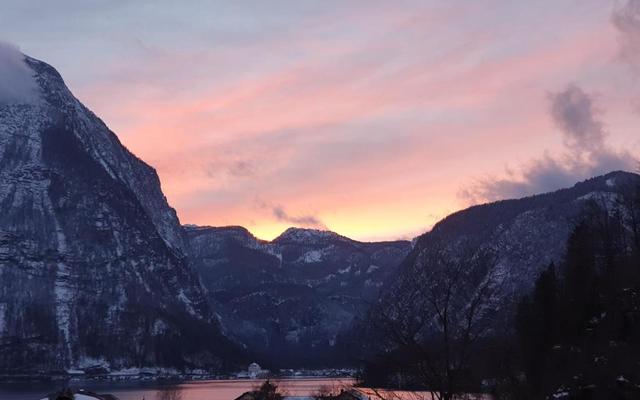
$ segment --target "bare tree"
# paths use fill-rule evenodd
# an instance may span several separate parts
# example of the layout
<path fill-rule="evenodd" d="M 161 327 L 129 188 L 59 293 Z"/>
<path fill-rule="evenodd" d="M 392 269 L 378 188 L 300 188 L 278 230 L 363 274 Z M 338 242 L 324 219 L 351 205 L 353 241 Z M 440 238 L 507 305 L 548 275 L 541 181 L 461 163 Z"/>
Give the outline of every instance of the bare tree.
<path fill-rule="evenodd" d="M 330 399 L 339 395 L 344 392 L 351 390 L 353 387 L 352 383 L 347 384 L 347 383 L 339 381 L 334 381 L 330 384 L 325 384 L 321 385 L 317 390 L 311 397 L 315 399 Z"/>
<path fill-rule="evenodd" d="M 161 390 L 157 391 L 156 396 L 156 400 L 182 400 L 183 396 L 182 389 L 178 386 L 174 386 Z"/>
<path fill-rule="evenodd" d="M 489 251 L 477 251 L 462 257 L 449 256 L 446 246 L 421 255 L 409 280 L 403 281 L 379 303 L 372 314 L 374 325 L 385 337 L 394 350 L 414 358 L 413 366 L 418 383 L 433 391 L 433 396 L 439 400 L 448 400 L 461 397 L 464 390 L 464 380 L 474 345 L 490 326 L 491 314 L 488 309 L 489 302 L 497 287 L 495 257 Z"/>
<path fill-rule="evenodd" d="M 622 208 L 624 217 L 624 222 L 630 231 L 631 235 L 631 243 L 636 254 L 640 254 L 640 186 L 628 185 L 621 189 L 621 195 L 618 199 L 618 206 Z"/>

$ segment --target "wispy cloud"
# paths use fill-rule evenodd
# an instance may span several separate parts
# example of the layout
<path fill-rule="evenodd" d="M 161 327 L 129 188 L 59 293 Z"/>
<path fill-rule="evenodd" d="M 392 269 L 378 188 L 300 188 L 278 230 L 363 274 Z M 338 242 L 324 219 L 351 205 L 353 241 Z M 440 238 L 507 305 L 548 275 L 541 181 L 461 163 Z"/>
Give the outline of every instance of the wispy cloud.
<path fill-rule="evenodd" d="M 640 73 L 640 0 L 629 0 L 621 6 L 615 9 L 612 15 L 612 22 L 618 32 L 619 50 L 619 55 L 621 60 L 629 65 L 635 73 Z"/>
<path fill-rule="evenodd" d="M 16 46 L 0 41 L 0 104 L 17 103 L 31 103 L 37 100 L 37 93 L 38 87 L 33 75 L 33 71 L 28 67 L 24 61 L 24 56 Z"/>
<path fill-rule="evenodd" d="M 0 36 L 19 42 L 27 52 L 52 64 L 62 73 L 72 90 L 116 132 L 126 146 L 158 170 L 164 191 L 184 222 L 215 225 L 244 224 L 261 238 L 273 238 L 289 225 L 325 223 L 331 229 L 356 238 L 392 238 L 419 231 L 444 214 L 467 204 L 456 196 L 460 181 L 481 171 L 500 171 L 504 164 L 521 166 L 502 175 L 504 188 L 484 187 L 511 197 L 573 182 L 576 148 L 551 135 L 553 122 L 545 89 L 560 88 L 571 80 L 599 94 L 597 101 L 607 108 L 607 125 L 600 125 L 611 148 L 635 141 L 634 122 L 628 115 L 627 87 L 617 87 L 621 69 L 607 67 L 619 46 L 610 20 L 612 4 L 601 0 L 544 0 L 528 2 L 400 0 L 396 2 L 372 1 L 330 2 L 323 1 L 241 2 L 199 2 L 187 8 L 168 1 L 155 1 L 153 7 L 137 2 L 75 7 L 71 10 L 6 0 L 0 14 Z M 581 158 L 598 157 L 616 164 L 617 152 L 583 152 Z M 271 201 L 269 207 L 254 207 L 255 196 Z M 480 197 L 496 197 L 498 193 L 485 193 Z M 597 137 L 600 131 L 591 129 L 588 134 Z M 596 111 L 594 121 L 604 121 Z"/>
<path fill-rule="evenodd" d="M 603 113 L 596 103 L 594 96 L 587 93 L 578 85 L 572 84 L 561 91 L 549 94 L 550 114 L 551 119 L 562 135 L 564 148 L 560 154 L 555 156 L 548 152 L 514 169 L 507 168 L 501 176 L 489 176 L 477 179 L 473 184 L 459 191 L 459 197 L 472 203 L 525 196 L 569 186 L 580 180 L 596 175 L 619 169 L 635 169 L 638 164 L 636 157 L 627 150 L 614 149 L 607 141 L 608 133 L 602 118 Z M 611 16 L 611 22 L 617 33 L 617 60 L 628 66 L 636 77 L 640 76 L 640 0 L 629 0 L 615 8 Z"/>
<path fill-rule="evenodd" d="M 459 194 L 463 198 L 473 203 L 509 198 L 516 198 L 557 189 L 572 185 L 577 181 L 614 170 L 634 168 L 636 161 L 628 151 L 612 149 L 606 141 L 607 133 L 600 118 L 600 112 L 597 108 L 593 97 L 575 84 L 571 84 L 562 91 L 549 94 L 550 108 L 550 115 L 555 125 L 560 129 L 565 147 L 563 154 L 555 157 L 548 153 L 527 163 L 516 170 L 506 170 L 503 177 L 490 177 L 479 179 L 471 187 L 462 189 Z"/>
<path fill-rule="evenodd" d="M 312 227 L 325 228 L 325 226 L 318 217 L 311 215 L 302 215 L 294 216 L 289 214 L 283 207 L 278 205 L 273 207 L 271 209 L 275 218 L 281 222 L 291 223 L 296 225 Z"/>
<path fill-rule="evenodd" d="M 326 225 L 321 220 L 318 216 L 310 214 L 292 214 L 283 207 L 282 205 L 266 202 L 260 199 L 254 200 L 259 208 L 268 211 L 275 220 L 282 223 L 291 224 L 297 227 L 304 227 L 322 229 L 326 229 Z"/>
<path fill-rule="evenodd" d="M 617 59 L 626 65 L 633 76 L 637 80 L 640 76 L 640 0 L 629 0 L 621 6 L 617 7 L 612 14 L 611 21 L 617 32 L 618 47 Z M 631 100 L 631 105 L 635 112 L 640 113 L 640 96 L 636 90 L 635 96 Z"/>
<path fill-rule="evenodd" d="M 603 123 L 599 119 L 598 112 L 594 104 L 594 100 L 578 86 L 571 84 L 563 91 L 549 95 L 551 105 L 550 112 L 552 119 L 564 135 L 564 141 L 567 147 L 578 153 L 589 152 L 587 153 L 596 152 L 604 147 L 604 142 L 606 134 L 603 127 Z"/>

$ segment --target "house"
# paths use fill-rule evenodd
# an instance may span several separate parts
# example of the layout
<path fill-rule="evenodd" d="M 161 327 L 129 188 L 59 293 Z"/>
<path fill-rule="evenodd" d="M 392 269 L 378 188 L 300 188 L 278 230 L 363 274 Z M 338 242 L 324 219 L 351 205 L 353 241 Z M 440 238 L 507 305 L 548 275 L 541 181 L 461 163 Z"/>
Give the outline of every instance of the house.
<path fill-rule="evenodd" d="M 262 369 L 259 364 L 255 363 L 251 363 L 248 368 L 248 373 L 251 378 L 256 378 L 262 371 Z"/>

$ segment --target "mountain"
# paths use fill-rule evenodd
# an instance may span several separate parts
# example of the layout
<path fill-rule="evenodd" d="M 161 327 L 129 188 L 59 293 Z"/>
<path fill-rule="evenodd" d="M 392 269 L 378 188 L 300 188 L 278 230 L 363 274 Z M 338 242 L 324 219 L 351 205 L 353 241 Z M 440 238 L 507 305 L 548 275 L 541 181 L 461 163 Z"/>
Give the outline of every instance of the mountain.
<path fill-rule="evenodd" d="M 278 366 L 317 366 L 339 362 L 340 355 L 336 348 L 336 340 L 349 329 L 354 319 L 363 315 L 380 290 L 396 272 L 401 260 L 408 254 L 411 244 L 406 241 L 368 243 L 358 242 L 332 232 L 307 229 L 290 228 L 271 242 L 258 240 L 242 227 L 202 227 L 186 226 L 186 231 L 191 250 L 191 256 L 213 304 L 219 305 L 222 326 L 227 334 L 241 342 Z"/>
<path fill-rule="evenodd" d="M 27 56 L 23 61 L 35 78 L 37 97 L 34 101 L 0 103 L 0 356 L 0 373 L 43 373 L 73 369 L 113 370 L 134 367 L 202 368 L 215 371 L 225 367 L 237 351 L 222 334 L 197 276 L 189 265 L 184 234 L 174 211 L 163 196 L 156 171 L 126 149 L 104 123 L 74 97 L 54 67 Z"/>
<path fill-rule="evenodd" d="M 494 326 L 495 332 L 500 333 L 513 314 L 515 301 L 530 292 L 538 276 L 551 263 L 559 263 L 565 254 L 567 240 L 578 222 L 591 205 L 596 205 L 613 213 L 616 205 L 620 205 L 623 219 L 627 218 L 624 203 L 625 195 L 640 185 L 640 175 L 618 171 L 581 182 L 570 188 L 515 200 L 507 200 L 476 206 L 454 213 L 436 224 L 433 229 L 417 238 L 415 246 L 403 262 L 397 277 L 381 297 L 380 302 L 391 305 L 418 303 L 415 298 L 408 297 L 415 292 L 410 289 L 419 286 L 426 288 L 433 287 L 434 259 L 449 259 L 452 265 L 457 262 L 468 265 L 462 274 L 466 285 L 475 284 L 469 291 L 476 290 L 480 285 L 490 281 L 492 295 L 484 306 L 484 312 L 499 316 Z M 478 261 L 483 259 L 491 265 L 480 266 Z"/>

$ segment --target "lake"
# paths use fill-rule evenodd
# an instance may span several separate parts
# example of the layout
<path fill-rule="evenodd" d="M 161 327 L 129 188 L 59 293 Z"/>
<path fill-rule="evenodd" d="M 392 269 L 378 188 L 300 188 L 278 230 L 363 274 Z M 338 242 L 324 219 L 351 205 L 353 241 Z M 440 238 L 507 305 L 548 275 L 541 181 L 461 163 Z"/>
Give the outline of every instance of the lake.
<path fill-rule="evenodd" d="M 156 382 L 85 382 L 75 381 L 67 384 L 74 388 L 83 388 L 98 393 L 107 393 L 115 395 L 121 400 L 155 400 L 162 391 L 171 390 L 176 388 L 180 389 L 182 395 L 181 400 L 233 400 L 241 394 L 254 388 L 261 384 L 264 380 L 208 380 L 206 381 L 191 381 L 171 384 Z M 307 396 L 315 393 L 323 387 L 338 389 L 352 385 L 353 380 L 348 378 L 296 378 L 294 379 L 279 379 L 273 380 L 287 395 L 296 396 Z M 0 400 L 39 400 L 49 393 L 56 391 L 63 387 L 66 383 L 60 382 L 22 383 L 0 383 Z"/>

